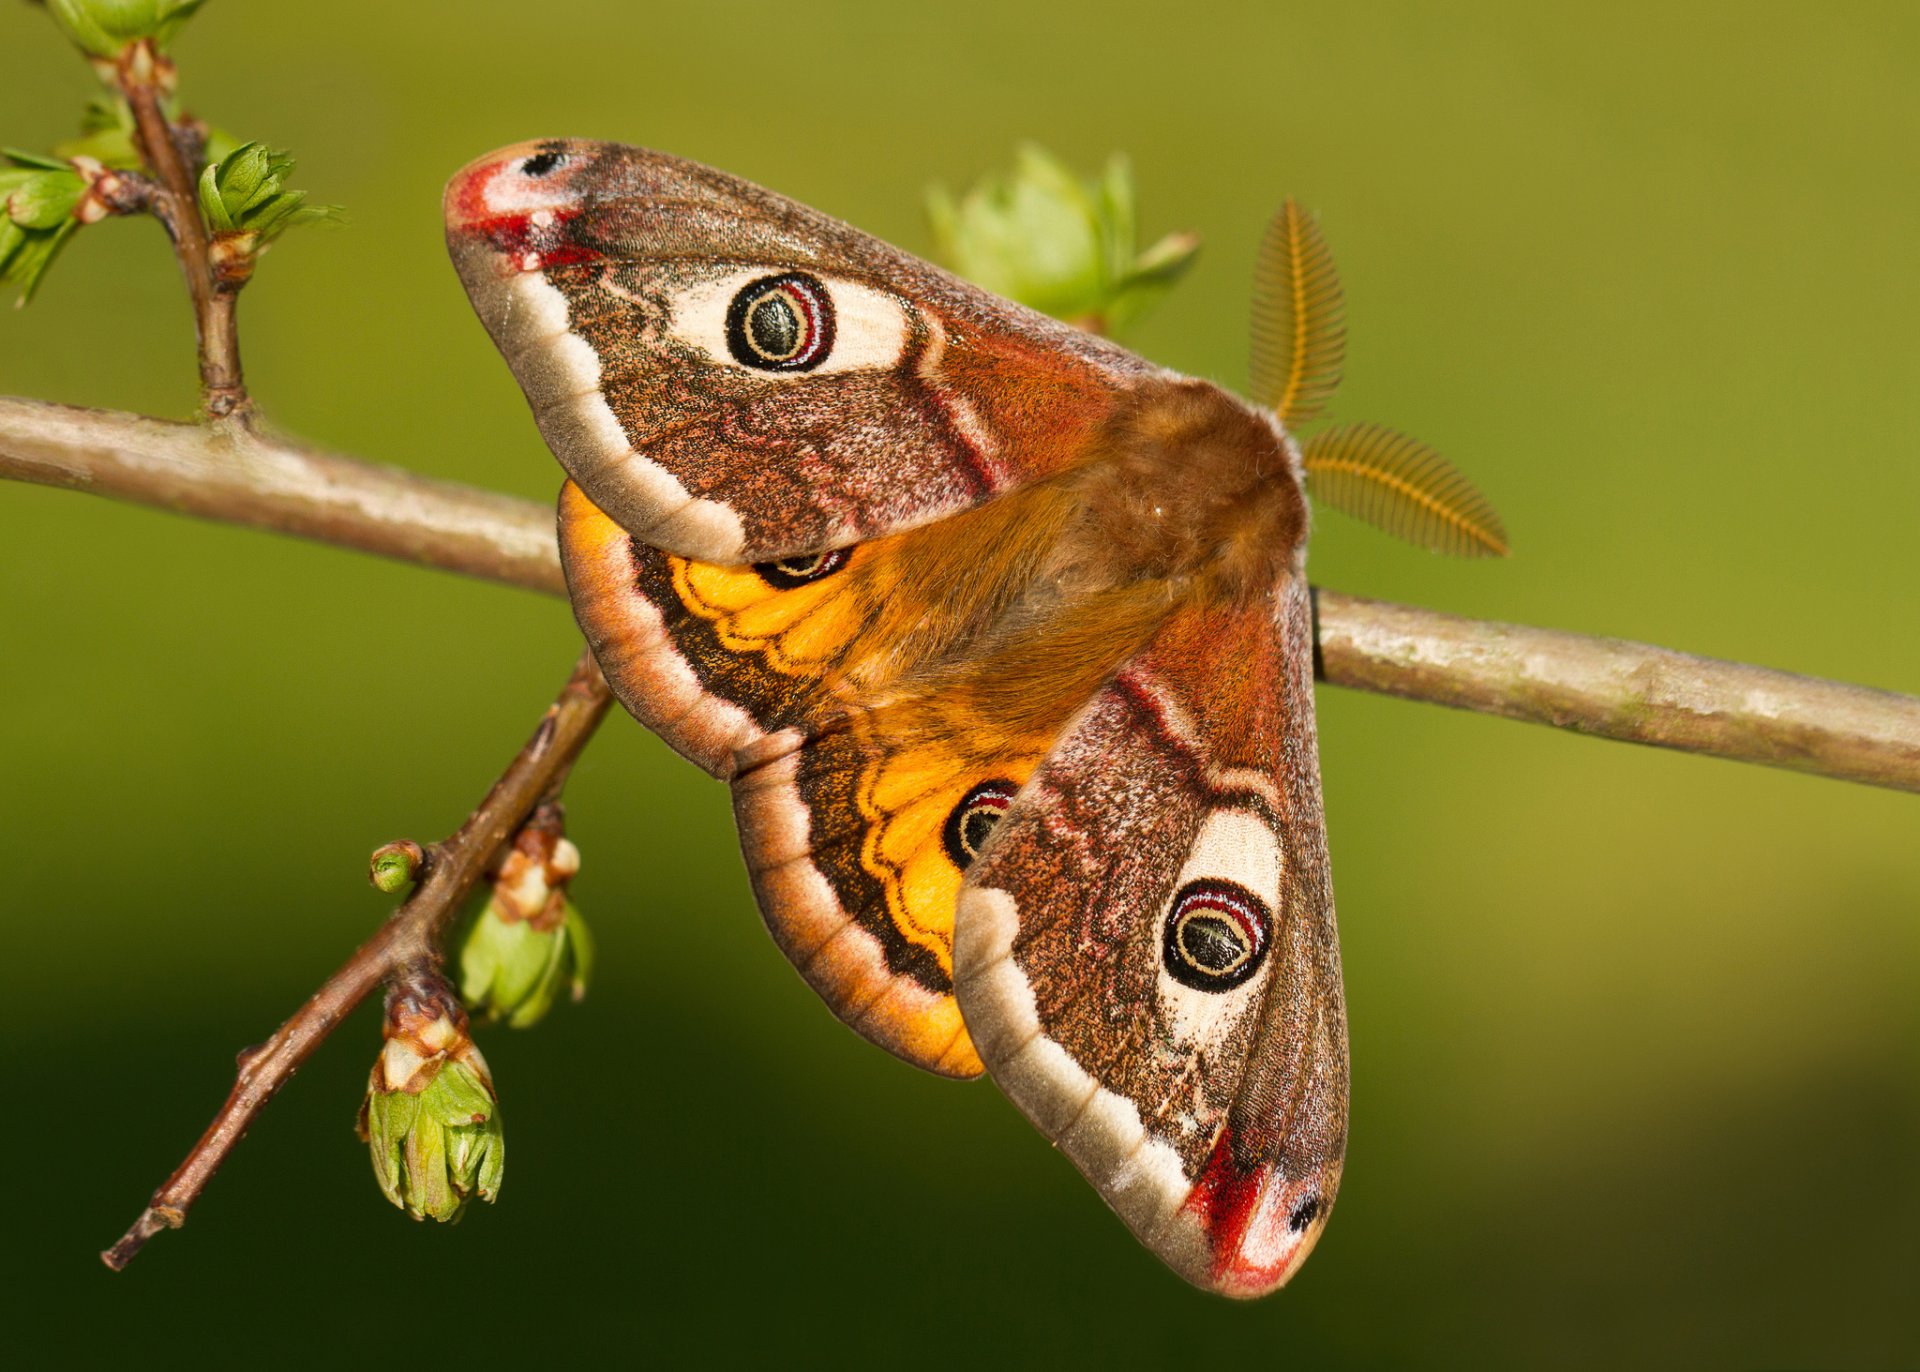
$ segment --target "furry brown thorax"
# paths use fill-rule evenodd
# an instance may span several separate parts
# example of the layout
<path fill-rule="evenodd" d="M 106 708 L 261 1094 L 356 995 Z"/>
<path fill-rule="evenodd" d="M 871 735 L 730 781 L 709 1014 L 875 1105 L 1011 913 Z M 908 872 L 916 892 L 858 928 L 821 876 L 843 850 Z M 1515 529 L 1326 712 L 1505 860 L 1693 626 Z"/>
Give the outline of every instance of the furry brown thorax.
<path fill-rule="evenodd" d="M 857 698 L 890 697 L 912 724 L 881 723 L 912 735 L 947 734 L 974 749 L 1026 737 L 1043 747 L 1079 705 L 1184 604 L 1255 601 L 1273 594 L 1286 576 L 1303 576 L 1307 513 L 1294 456 L 1273 423 L 1208 382 L 1171 377 L 1147 383 L 1118 408 L 1081 466 L 914 534 L 914 576 L 873 595 L 881 607 L 867 639 L 878 651 L 856 654 L 842 668 L 840 690 Z M 884 560 L 849 573 L 881 577 Z"/>
<path fill-rule="evenodd" d="M 1274 423 L 1209 382 L 1172 377 L 1139 385 L 1110 420 L 1089 463 L 1066 481 L 1084 511 L 1062 544 L 1071 566 L 1098 586 L 1156 579 L 1176 584 L 1193 582 L 1212 597 L 1240 600 L 1270 592 L 1282 574 L 1302 571 L 1308 519 L 1297 461 Z"/>

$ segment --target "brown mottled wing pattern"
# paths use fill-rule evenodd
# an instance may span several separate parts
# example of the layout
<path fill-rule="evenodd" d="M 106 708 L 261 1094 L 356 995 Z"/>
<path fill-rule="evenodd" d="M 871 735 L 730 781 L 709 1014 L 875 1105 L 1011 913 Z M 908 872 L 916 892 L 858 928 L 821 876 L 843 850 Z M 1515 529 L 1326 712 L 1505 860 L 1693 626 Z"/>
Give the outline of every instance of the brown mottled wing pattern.
<path fill-rule="evenodd" d="M 1076 462 L 1128 383 L 1157 370 L 1125 350 L 992 296 L 849 226 L 735 178 L 664 154 L 619 145 L 559 140 L 499 152 L 454 177 L 446 198 L 449 249 L 476 308 L 523 387 L 548 444 L 593 503 L 649 545 L 723 565 L 765 561 L 849 545 L 956 513 Z M 740 351 L 740 308 L 759 283 L 793 280 L 813 337 L 832 342 L 817 357 L 769 370 Z"/>
<path fill-rule="evenodd" d="M 955 959 L 957 995 L 978 1051 L 997 1082 L 1092 1181 L 1139 1237 L 1192 1282 L 1238 1296 L 1261 1294 L 1286 1280 L 1318 1236 L 1333 1201 L 1344 1153 L 1348 1088 L 1345 1023 L 1313 727 L 1309 613 L 1304 582 L 1288 577 L 1270 601 L 1244 606 L 1194 604 L 1178 612 L 1101 692 L 1037 770 L 967 877 L 960 901 Z"/>

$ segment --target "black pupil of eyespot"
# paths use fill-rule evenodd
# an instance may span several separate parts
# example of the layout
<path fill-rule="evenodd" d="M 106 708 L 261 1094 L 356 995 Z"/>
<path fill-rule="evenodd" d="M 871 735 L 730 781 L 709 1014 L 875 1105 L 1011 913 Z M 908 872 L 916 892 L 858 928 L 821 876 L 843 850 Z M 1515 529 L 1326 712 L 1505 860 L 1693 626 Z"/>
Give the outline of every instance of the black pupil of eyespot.
<path fill-rule="evenodd" d="M 546 151 L 527 158 L 522 164 L 522 174 L 534 177 L 541 177 L 547 175 L 559 166 L 562 160 L 562 155 L 556 152 Z"/>
<path fill-rule="evenodd" d="M 1226 917 L 1213 915 L 1195 915 L 1184 921 L 1180 933 L 1182 950 L 1194 964 L 1201 968 L 1218 973 L 1231 968 L 1249 952 L 1244 934 L 1234 922 Z"/>
<path fill-rule="evenodd" d="M 754 304 L 749 315 L 749 331 L 756 348 L 771 359 L 786 359 L 798 352 L 802 343 L 802 329 L 800 317 L 793 304 L 782 292 L 776 290 L 767 294 Z"/>
<path fill-rule="evenodd" d="M 813 371 L 829 358 L 834 344 L 835 318 L 831 293 L 819 279 L 803 272 L 789 272 L 757 279 L 740 288 L 729 304 L 725 323 L 726 345 L 733 360 L 747 367 L 766 372 L 795 373 Z"/>
<path fill-rule="evenodd" d="M 1266 902 L 1245 886 L 1229 880 L 1209 877 L 1188 882 L 1174 896 L 1163 924 L 1162 959 L 1165 972 L 1180 985 L 1210 993 L 1225 992 L 1244 985 L 1257 976 L 1267 957 L 1274 919 Z"/>
<path fill-rule="evenodd" d="M 968 854 L 976 856 L 997 824 L 1001 813 L 996 809 L 982 807 L 973 809 L 966 814 L 961 827 L 962 843 Z"/>
<path fill-rule="evenodd" d="M 1320 1198 L 1311 1196 L 1301 1202 L 1289 1215 L 1288 1224 L 1289 1232 L 1298 1233 L 1307 1228 L 1318 1214 Z"/>

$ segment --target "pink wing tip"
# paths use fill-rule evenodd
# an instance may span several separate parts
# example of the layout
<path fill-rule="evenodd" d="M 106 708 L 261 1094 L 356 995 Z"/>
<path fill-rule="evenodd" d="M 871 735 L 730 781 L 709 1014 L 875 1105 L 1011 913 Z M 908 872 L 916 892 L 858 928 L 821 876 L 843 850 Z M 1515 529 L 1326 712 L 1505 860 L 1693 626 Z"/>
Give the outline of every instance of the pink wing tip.
<path fill-rule="evenodd" d="M 565 226 L 581 212 L 581 188 L 574 184 L 574 174 L 584 164 L 578 145 L 564 140 L 541 140 L 504 147 L 470 163 L 450 179 L 442 203 L 449 240 L 459 249 L 490 250 L 503 265 L 513 270 L 527 271 L 579 261 L 595 254 L 573 241 Z"/>
<path fill-rule="evenodd" d="M 1304 1261 L 1324 1225 L 1329 1200 L 1321 1195 L 1321 1181 L 1316 1173 L 1289 1182 L 1273 1164 L 1263 1161 L 1244 1171 L 1233 1156 L 1231 1131 L 1224 1129 L 1182 1208 L 1197 1219 L 1212 1251 L 1211 1286 L 1225 1294 L 1243 1298 L 1262 1296 L 1283 1284 Z"/>

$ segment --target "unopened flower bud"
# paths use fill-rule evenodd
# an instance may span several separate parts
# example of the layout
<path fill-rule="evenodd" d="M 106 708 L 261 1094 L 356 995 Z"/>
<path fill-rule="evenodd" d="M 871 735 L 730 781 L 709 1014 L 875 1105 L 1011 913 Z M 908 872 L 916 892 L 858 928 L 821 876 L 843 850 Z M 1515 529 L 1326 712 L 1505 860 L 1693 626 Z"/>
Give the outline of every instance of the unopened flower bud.
<path fill-rule="evenodd" d="M 576 1001 L 584 996 L 591 971 L 594 951 L 591 935 L 565 890 L 581 864 L 578 850 L 564 835 L 558 807 L 549 806 L 536 813 L 516 836 L 484 908 L 466 935 L 460 954 L 462 996 L 469 1006 L 513 1027 L 529 1027 L 546 1015 L 563 985 Z"/>
<path fill-rule="evenodd" d="M 385 1044 L 372 1072 L 359 1119 L 359 1134 L 369 1145 L 376 1179 L 387 1198 L 415 1219 L 453 1220 L 469 1199 L 495 1200 L 504 1171 L 504 1139 L 489 1068 L 467 1031 L 465 1015 L 445 983 L 436 975 L 390 989 L 384 1028 Z"/>

